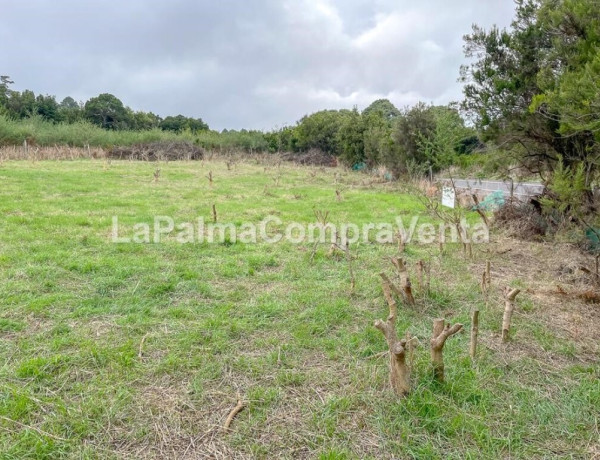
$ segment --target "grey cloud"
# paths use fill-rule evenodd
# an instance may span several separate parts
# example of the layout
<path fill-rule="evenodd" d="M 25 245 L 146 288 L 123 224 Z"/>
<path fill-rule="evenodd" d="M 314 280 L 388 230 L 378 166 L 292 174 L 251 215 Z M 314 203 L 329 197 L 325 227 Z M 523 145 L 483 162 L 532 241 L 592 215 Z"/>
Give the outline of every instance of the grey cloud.
<path fill-rule="evenodd" d="M 149 110 L 164 116 L 179 113 L 203 118 L 213 128 L 247 128 L 268 129 L 295 121 L 307 113 L 326 108 L 362 108 L 376 98 L 387 97 L 400 107 L 420 100 L 442 104 L 459 97 L 458 68 L 463 61 L 461 36 L 469 32 L 472 23 L 508 25 L 512 16 L 513 2 L 469 0 L 458 2 L 434 0 L 417 3 L 400 0 L 306 0 L 152 1 L 128 0 L 109 2 L 88 0 L 53 2 L 42 0 L 25 0 L 2 6 L 0 21 L 0 73 L 10 75 L 15 81 L 15 88 L 56 95 L 60 99 L 68 95 L 84 100 L 103 92 L 113 93 L 134 109 Z"/>

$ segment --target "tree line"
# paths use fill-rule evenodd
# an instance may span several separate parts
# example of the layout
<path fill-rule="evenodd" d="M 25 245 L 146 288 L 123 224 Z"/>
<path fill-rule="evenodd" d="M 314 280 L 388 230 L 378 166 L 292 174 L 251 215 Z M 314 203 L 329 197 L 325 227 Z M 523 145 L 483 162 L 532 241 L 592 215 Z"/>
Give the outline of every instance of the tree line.
<path fill-rule="evenodd" d="M 458 156 L 470 154 L 481 145 L 474 129 L 466 126 L 457 108 L 450 106 L 435 106 L 422 103 L 399 110 L 387 98 L 375 101 L 360 113 L 356 107 L 352 110 L 324 110 L 305 116 L 294 127 L 286 127 L 266 134 L 271 150 L 282 150 L 300 152 L 315 148 L 338 157 L 349 166 L 371 168 L 379 165 L 386 167 L 394 176 L 426 174 L 429 170 L 438 171 L 455 163 Z"/>
<path fill-rule="evenodd" d="M 468 154 L 480 144 L 473 128 L 467 128 L 457 108 L 421 104 L 400 110 L 387 99 L 377 100 L 360 113 L 356 107 L 352 110 L 324 110 L 302 117 L 296 124 L 267 132 L 243 130 L 224 130 L 219 133 L 210 130 L 201 118 L 191 118 L 180 115 L 162 118 L 151 112 L 133 111 L 112 94 L 101 94 L 83 103 L 66 96 L 59 104 L 54 96 L 36 95 L 32 90 L 16 91 L 9 87 L 13 83 L 8 76 L 2 76 L 0 83 L 0 113 L 13 120 L 23 120 L 36 117 L 53 124 L 74 124 L 86 122 L 109 131 L 140 131 L 156 129 L 195 136 L 197 143 L 209 148 L 241 149 L 247 151 L 278 152 L 304 152 L 315 148 L 327 155 L 335 156 L 349 166 L 371 168 L 382 164 L 396 177 L 407 173 L 418 174 L 432 170 L 436 171 L 450 165 L 457 155 Z"/>
<path fill-rule="evenodd" d="M 510 27 L 503 29 L 494 26 L 487 30 L 475 25 L 471 33 L 465 36 L 465 53 L 470 63 L 461 67 L 461 79 L 464 84 L 464 98 L 459 103 L 447 106 L 435 106 L 421 103 L 398 110 L 388 99 L 377 100 L 364 110 L 323 110 L 303 117 L 296 124 L 267 132 L 240 130 L 215 133 L 199 118 L 190 118 L 179 115 L 162 118 L 150 112 L 133 111 L 111 94 L 102 94 L 81 104 L 68 97 L 58 103 L 53 96 L 36 95 L 28 90 L 21 92 L 10 90 L 10 78 L 3 76 L 0 82 L 0 114 L 18 120 L 33 116 L 55 123 L 76 123 L 84 120 L 107 130 L 161 130 L 178 133 L 203 134 L 202 139 L 210 139 L 210 147 L 240 148 L 251 151 L 285 151 L 300 152 L 315 149 L 337 157 L 350 166 L 385 166 L 393 175 L 422 174 L 462 163 L 474 151 L 484 148 L 496 173 L 510 175 L 516 167 L 530 175 L 537 174 L 546 182 L 577 184 L 577 199 L 589 193 L 598 180 L 600 161 L 600 9 L 596 0 L 515 0 L 515 17 Z M 556 194 L 572 192 L 572 186 L 562 191 L 556 186 Z"/>
<path fill-rule="evenodd" d="M 208 125 L 200 118 L 186 117 L 182 115 L 170 116 L 163 118 L 151 112 L 135 111 L 124 105 L 122 101 L 112 94 L 104 93 L 92 98 L 85 102 L 78 102 L 69 96 L 64 98 L 61 102 L 57 102 L 55 96 L 49 95 L 36 94 L 30 90 L 25 90 L 21 92 L 10 89 L 10 85 L 14 83 L 9 76 L 0 76 L 0 112 L 12 119 L 18 120 L 38 116 L 44 120 L 53 123 L 67 123 L 71 124 L 85 120 L 104 129 L 113 130 L 148 130 L 156 128 L 177 133 L 188 130 L 194 133 L 209 129 Z"/>

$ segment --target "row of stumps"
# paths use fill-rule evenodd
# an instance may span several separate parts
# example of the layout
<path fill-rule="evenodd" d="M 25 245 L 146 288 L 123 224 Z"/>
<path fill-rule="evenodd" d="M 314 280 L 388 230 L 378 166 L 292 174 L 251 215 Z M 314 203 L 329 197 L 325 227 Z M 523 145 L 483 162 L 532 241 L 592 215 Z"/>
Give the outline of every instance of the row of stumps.
<path fill-rule="evenodd" d="M 381 331 L 387 342 L 389 349 L 390 384 L 395 393 L 400 396 L 404 396 L 411 391 L 410 367 L 407 361 L 407 355 L 413 351 L 413 339 L 409 338 L 399 339 L 396 329 L 396 323 L 398 312 L 398 305 L 393 295 L 400 297 L 407 306 L 415 306 L 415 301 L 412 291 L 412 287 L 405 263 L 402 258 L 391 258 L 392 263 L 396 269 L 400 282 L 399 286 L 393 283 L 385 273 L 381 273 L 383 293 L 389 308 L 389 315 L 385 321 L 376 320 L 374 326 Z M 458 323 L 451 326 L 444 318 L 433 319 L 432 335 L 430 339 L 430 352 L 434 379 L 440 382 L 444 381 L 444 367 L 443 351 L 446 340 L 463 329 L 463 324 Z M 502 328 L 502 341 L 506 343 L 508 339 L 512 314 L 515 307 L 515 299 L 521 290 L 506 288 L 504 292 L 505 305 Z M 479 326 L 479 310 L 473 310 L 471 317 L 471 329 L 469 353 L 473 361 L 476 357 Z M 490 262 L 488 260 L 482 277 L 481 288 L 488 305 L 491 284 Z M 417 263 L 420 290 L 429 290 L 429 270 L 424 269 L 425 264 L 421 261 Z M 423 281 L 423 273 L 427 273 L 427 281 Z"/>

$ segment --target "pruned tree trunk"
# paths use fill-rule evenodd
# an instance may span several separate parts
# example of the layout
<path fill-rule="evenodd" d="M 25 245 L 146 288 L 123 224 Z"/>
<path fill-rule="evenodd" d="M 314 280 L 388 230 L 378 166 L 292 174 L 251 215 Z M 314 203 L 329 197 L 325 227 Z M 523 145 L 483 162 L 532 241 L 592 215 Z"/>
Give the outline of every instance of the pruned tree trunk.
<path fill-rule="evenodd" d="M 433 365 L 434 378 L 440 382 L 444 382 L 444 372 L 443 349 L 447 339 L 461 330 L 463 325 L 458 323 L 452 326 L 446 323 L 444 319 L 435 319 L 433 323 L 433 331 L 431 341 L 431 357 Z"/>
<path fill-rule="evenodd" d="M 216 207 L 216 204 L 213 204 L 212 206 L 213 222 L 217 224 L 218 218 Z"/>
<path fill-rule="evenodd" d="M 386 321 L 376 320 L 374 326 L 382 332 L 388 344 L 390 357 L 389 365 L 390 371 L 390 383 L 395 393 L 399 396 L 404 396 L 410 392 L 410 370 L 406 363 L 407 340 L 398 340 L 395 326 L 397 315 L 397 305 L 391 293 L 391 285 L 384 279 L 382 283 L 383 290 L 389 309 L 389 314 Z"/>
<path fill-rule="evenodd" d="M 403 235 L 400 231 L 400 233 L 398 233 L 398 249 L 399 253 L 403 253 L 405 249 L 405 244 Z"/>
<path fill-rule="evenodd" d="M 403 291 L 398 288 L 389 278 L 386 274 L 382 272 L 380 275 L 384 283 L 388 285 L 391 291 L 392 291 L 398 296 L 403 299 L 404 295 Z"/>
<path fill-rule="evenodd" d="M 472 360 L 475 360 L 477 350 L 477 346 L 479 325 L 479 310 L 473 310 L 471 318 L 471 324 L 470 347 L 470 356 Z"/>
<path fill-rule="evenodd" d="M 401 284 L 401 288 L 403 293 L 403 297 L 407 304 L 413 306 L 415 305 L 415 300 L 412 291 L 412 287 L 408 273 L 408 271 L 404 263 L 403 259 L 399 258 L 392 258 L 391 260 L 393 264 L 397 269 Z"/>
<path fill-rule="evenodd" d="M 424 264 L 423 260 L 419 260 L 416 264 L 417 268 L 417 274 L 418 290 L 421 296 L 423 294 L 424 282 Z"/>
<path fill-rule="evenodd" d="M 482 273 L 482 277 L 480 286 L 482 294 L 486 297 L 486 307 L 491 287 L 491 279 L 490 262 L 491 261 L 487 260 L 485 269 Z"/>
<path fill-rule="evenodd" d="M 347 263 L 351 281 L 350 292 L 354 293 L 356 281 L 355 278 L 352 261 L 352 257 L 350 252 L 349 243 L 347 240 L 344 247 L 344 250 Z"/>
<path fill-rule="evenodd" d="M 511 323 L 512 315 L 514 311 L 515 305 L 515 300 L 516 296 L 520 293 L 520 289 L 512 289 L 512 290 L 508 287 L 506 287 L 504 292 L 505 296 L 505 308 L 503 317 L 502 330 L 502 342 L 507 342 L 508 340 Z"/>

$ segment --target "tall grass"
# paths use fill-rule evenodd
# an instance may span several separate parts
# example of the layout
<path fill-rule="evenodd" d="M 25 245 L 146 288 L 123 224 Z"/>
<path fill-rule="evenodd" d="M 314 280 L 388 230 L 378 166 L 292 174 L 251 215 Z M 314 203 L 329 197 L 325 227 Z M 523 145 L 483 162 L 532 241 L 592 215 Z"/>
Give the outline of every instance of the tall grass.
<path fill-rule="evenodd" d="M 61 145 L 73 147 L 82 147 L 86 146 L 106 148 L 161 141 L 189 141 L 209 149 L 242 149 L 248 151 L 267 151 L 267 143 L 262 132 L 228 132 L 220 133 L 213 131 L 205 131 L 194 133 L 187 131 L 180 133 L 175 133 L 156 129 L 140 131 L 117 131 L 105 130 L 86 121 L 81 121 L 71 124 L 62 123 L 56 124 L 45 121 L 40 117 L 33 117 L 22 120 L 14 120 L 0 114 L 0 145 L 21 145 L 25 140 L 40 146 L 50 146 Z"/>

